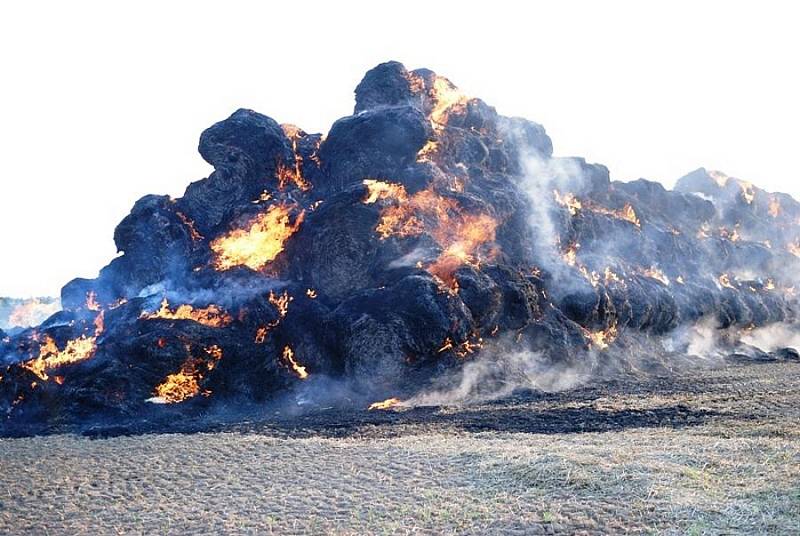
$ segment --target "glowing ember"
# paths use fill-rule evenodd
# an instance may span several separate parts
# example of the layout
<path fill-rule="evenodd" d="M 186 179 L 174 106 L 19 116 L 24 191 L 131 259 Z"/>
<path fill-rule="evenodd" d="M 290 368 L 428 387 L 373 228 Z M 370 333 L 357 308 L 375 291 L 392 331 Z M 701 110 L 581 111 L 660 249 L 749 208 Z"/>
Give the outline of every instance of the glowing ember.
<path fill-rule="evenodd" d="M 729 240 L 733 242 L 738 242 L 741 238 L 739 231 L 739 224 L 736 224 L 733 230 L 730 230 L 722 226 L 719 230 L 720 236 L 724 239 Z"/>
<path fill-rule="evenodd" d="M 368 408 L 368 410 L 385 410 L 399 405 L 402 401 L 397 398 L 390 398 L 383 401 L 372 403 Z"/>
<path fill-rule="evenodd" d="M 86 308 L 91 311 L 100 311 L 101 307 L 99 303 L 97 302 L 96 297 L 96 293 L 93 291 L 88 291 L 86 299 Z"/>
<path fill-rule="evenodd" d="M 417 154 L 417 162 L 426 162 L 431 161 L 439 149 L 439 143 L 433 140 L 429 140 Z"/>
<path fill-rule="evenodd" d="M 604 283 L 607 285 L 612 284 L 610 283 L 624 284 L 624 280 L 613 271 L 612 271 L 610 267 L 606 267 L 604 273 Z"/>
<path fill-rule="evenodd" d="M 246 266 L 253 270 L 260 270 L 273 260 L 284 248 L 285 242 L 299 229 L 304 217 L 304 212 L 300 212 L 292 223 L 290 216 L 291 207 L 284 205 L 273 205 L 265 213 L 261 213 L 249 222 L 247 229 L 236 229 L 212 241 L 210 247 L 215 253 L 214 266 L 218 271 L 226 270 L 239 266 Z"/>
<path fill-rule="evenodd" d="M 735 290 L 736 288 L 732 283 L 728 274 L 722 274 L 718 277 L 718 281 L 721 286 L 725 288 L 733 289 Z"/>
<path fill-rule="evenodd" d="M 307 379 L 309 375 L 305 367 L 298 364 L 294 357 L 294 353 L 291 348 L 287 344 L 283 351 L 282 358 L 285 364 L 302 380 Z"/>
<path fill-rule="evenodd" d="M 442 346 L 437 350 L 437 353 L 441 353 L 445 351 L 453 348 L 454 346 L 452 339 L 449 337 L 447 337 L 444 342 Z"/>
<path fill-rule="evenodd" d="M 765 284 L 764 287 L 765 290 L 774 290 L 776 287 L 774 282 L 772 278 L 768 279 L 767 280 Z"/>
<path fill-rule="evenodd" d="M 254 341 L 257 344 L 262 344 L 265 342 L 268 331 L 268 329 L 266 326 L 262 326 L 257 329 Z"/>
<path fill-rule="evenodd" d="M 154 312 L 150 313 L 143 312 L 139 317 L 143 319 L 191 320 L 210 327 L 223 327 L 227 325 L 232 321 L 232 317 L 216 305 L 212 304 L 205 308 L 196 308 L 187 304 L 183 304 L 177 307 L 174 311 L 169 308 L 169 304 L 166 297 L 162 300 L 160 309 Z"/>
<path fill-rule="evenodd" d="M 193 241 L 200 241 L 205 238 L 197 231 L 194 221 L 189 218 L 182 212 L 176 210 L 176 214 L 189 231 L 191 237 Z"/>
<path fill-rule="evenodd" d="M 45 341 L 40 345 L 39 356 L 36 358 L 25 362 L 22 366 L 32 372 L 42 380 L 48 380 L 47 371 L 66 365 L 77 363 L 93 357 L 96 351 L 96 338 L 83 335 L 76 339 L 68 340 L 66 345 L 63 350 L 59 350 L 55 342 L 49 335 L 45 335 Z"/>
<path fill-rule="evenodd" d="M 315 299 L 317 298 L 317 294 L 316 290 L 310 288 L 306 290 L 306 296 L 310 299 Z"/>

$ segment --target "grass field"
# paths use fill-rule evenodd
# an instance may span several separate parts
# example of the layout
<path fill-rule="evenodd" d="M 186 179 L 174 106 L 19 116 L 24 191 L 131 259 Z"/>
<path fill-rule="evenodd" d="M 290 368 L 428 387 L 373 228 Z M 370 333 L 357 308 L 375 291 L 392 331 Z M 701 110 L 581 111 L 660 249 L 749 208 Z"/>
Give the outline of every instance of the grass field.
<path fill-rule="evenodd" d="M 255 423 L 210 433 L 137 435 L 100 439 L 63 435 L 0 440 L 0 534 L 162 534 L 194 532 L 222 533 L 455 534 L 485 533 L 522 534 L 797 534 L 800 529 L 800 364 L 772 363 L 701 371 L 640 382 L 617 382 L 551 395 L 522 396 L 479 406 L 406 411 L 374 417 L 374 412 L 307 422 L 295 429 Z"/>

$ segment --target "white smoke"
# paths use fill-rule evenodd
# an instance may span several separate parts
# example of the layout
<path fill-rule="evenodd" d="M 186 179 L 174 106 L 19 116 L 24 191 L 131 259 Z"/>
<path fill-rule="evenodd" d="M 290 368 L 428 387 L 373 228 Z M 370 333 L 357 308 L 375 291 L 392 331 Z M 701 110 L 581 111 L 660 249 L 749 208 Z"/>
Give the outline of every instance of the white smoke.
<path fill-rule="evenodd" d="M 590 359 L 584 360 L 579 364 L 555 363 L 539 353 L 531 351 L 503 351 L 500 345 L 495 349 L 485 349 L 476 360 L 467 363 L 452 375 L 440 380 L 438 386 L 423 392 L 403 402 L 403 406 L 423 406 L 458 405 L 493 400 L 507 396 L 518 390 L 536 390 L 546 392 L 556 392 L 574 388 L 590 381 L 594 375 L 592 371 L 594 361 Z"/>
<path fill-rule="evenodd" d="M 741 341 L 746 344 L 756 347 L 765 352 L 771 352 L 781 348 L 790 347 L 800 351 L 800 333 L 798 333 L 798 327 L 784 323 L 779 323 L 751 330 L 741 337 Z"/>

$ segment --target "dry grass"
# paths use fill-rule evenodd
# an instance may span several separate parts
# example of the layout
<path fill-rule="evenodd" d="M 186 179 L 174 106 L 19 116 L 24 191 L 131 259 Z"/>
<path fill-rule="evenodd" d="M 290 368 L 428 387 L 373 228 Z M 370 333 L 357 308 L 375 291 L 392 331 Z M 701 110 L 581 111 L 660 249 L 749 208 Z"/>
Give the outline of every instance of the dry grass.
<path fill-rule="evenodd" d="M 800 526 L 800 429 L 795 413 L 780 411 L 756 420 L 722 415 L 697 426 L 633 428 L 615 432 L 546 434 L 482 432 L 410 433 L 399 437 L 279 438 L 258 434 L 221 433 L 184 435 L 151 435 L 94 440 L 69 435 L 0 440 L 0 533 L 19 534 L 176 533 L 199 532 L 226 533 L 448 534 L 453 533 L 554 534 L 634 533 L 681 534 L 795 534 Z M 584 403 L 601 409 L 669 405 L 676 395 L 645 397 L 615 395 Z M 703 393 L 678 397 L 695 406 L 715 403 Z"/>

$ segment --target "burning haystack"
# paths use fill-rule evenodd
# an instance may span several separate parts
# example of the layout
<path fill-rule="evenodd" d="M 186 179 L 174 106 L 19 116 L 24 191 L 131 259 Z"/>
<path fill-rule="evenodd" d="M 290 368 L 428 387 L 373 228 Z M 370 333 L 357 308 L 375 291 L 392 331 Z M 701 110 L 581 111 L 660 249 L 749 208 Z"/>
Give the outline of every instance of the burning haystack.
<path fill-rule="evenodd" d="M 450 81 L 426 69 L 410 71 L 393 61 L 370 70 L 356 89 L 355 113 L 336 122 L 325 137 L 242 109 L 202 133 L 198 150 L 215 172 L 188 186 L 182 198 L 152 195 L 140 199 L 113 233 L 120 254 L 93 279 L 74 279 L 61 290 L 62 309 L 39 326 L 0 336 L 0 405 L 5 423 L 70 423 L 131 418 L 162 412 L 190 412 L 209 405 L 268 400 L 286 392 L 319 393 L 333 385 L 345 386 L 349 397 L 360 403 L 388 399 L 374 407 L 391 407 L 393 397 L 416 393 L 441 374 L 478 359 L 491 360 L 505 352 L 532 352 L 551 363 L 613 362 L 625 367 L 626 357 L 646 352 L 663 364 L 688 350 L 674 335 L 694 325 L 713 323 L 715 331 L 729 333 L 795 320 L 799 243 L 800 205 L 787 195 L 767 193 L 746 182 L 701 169 L 682 178 L 673 192 L 650 181 L 610 182 L 607 168 L 576 158 L 553 158 L 551 141 L 540 124 L 502 116 L 481 100 L 464 95 Z"/>

